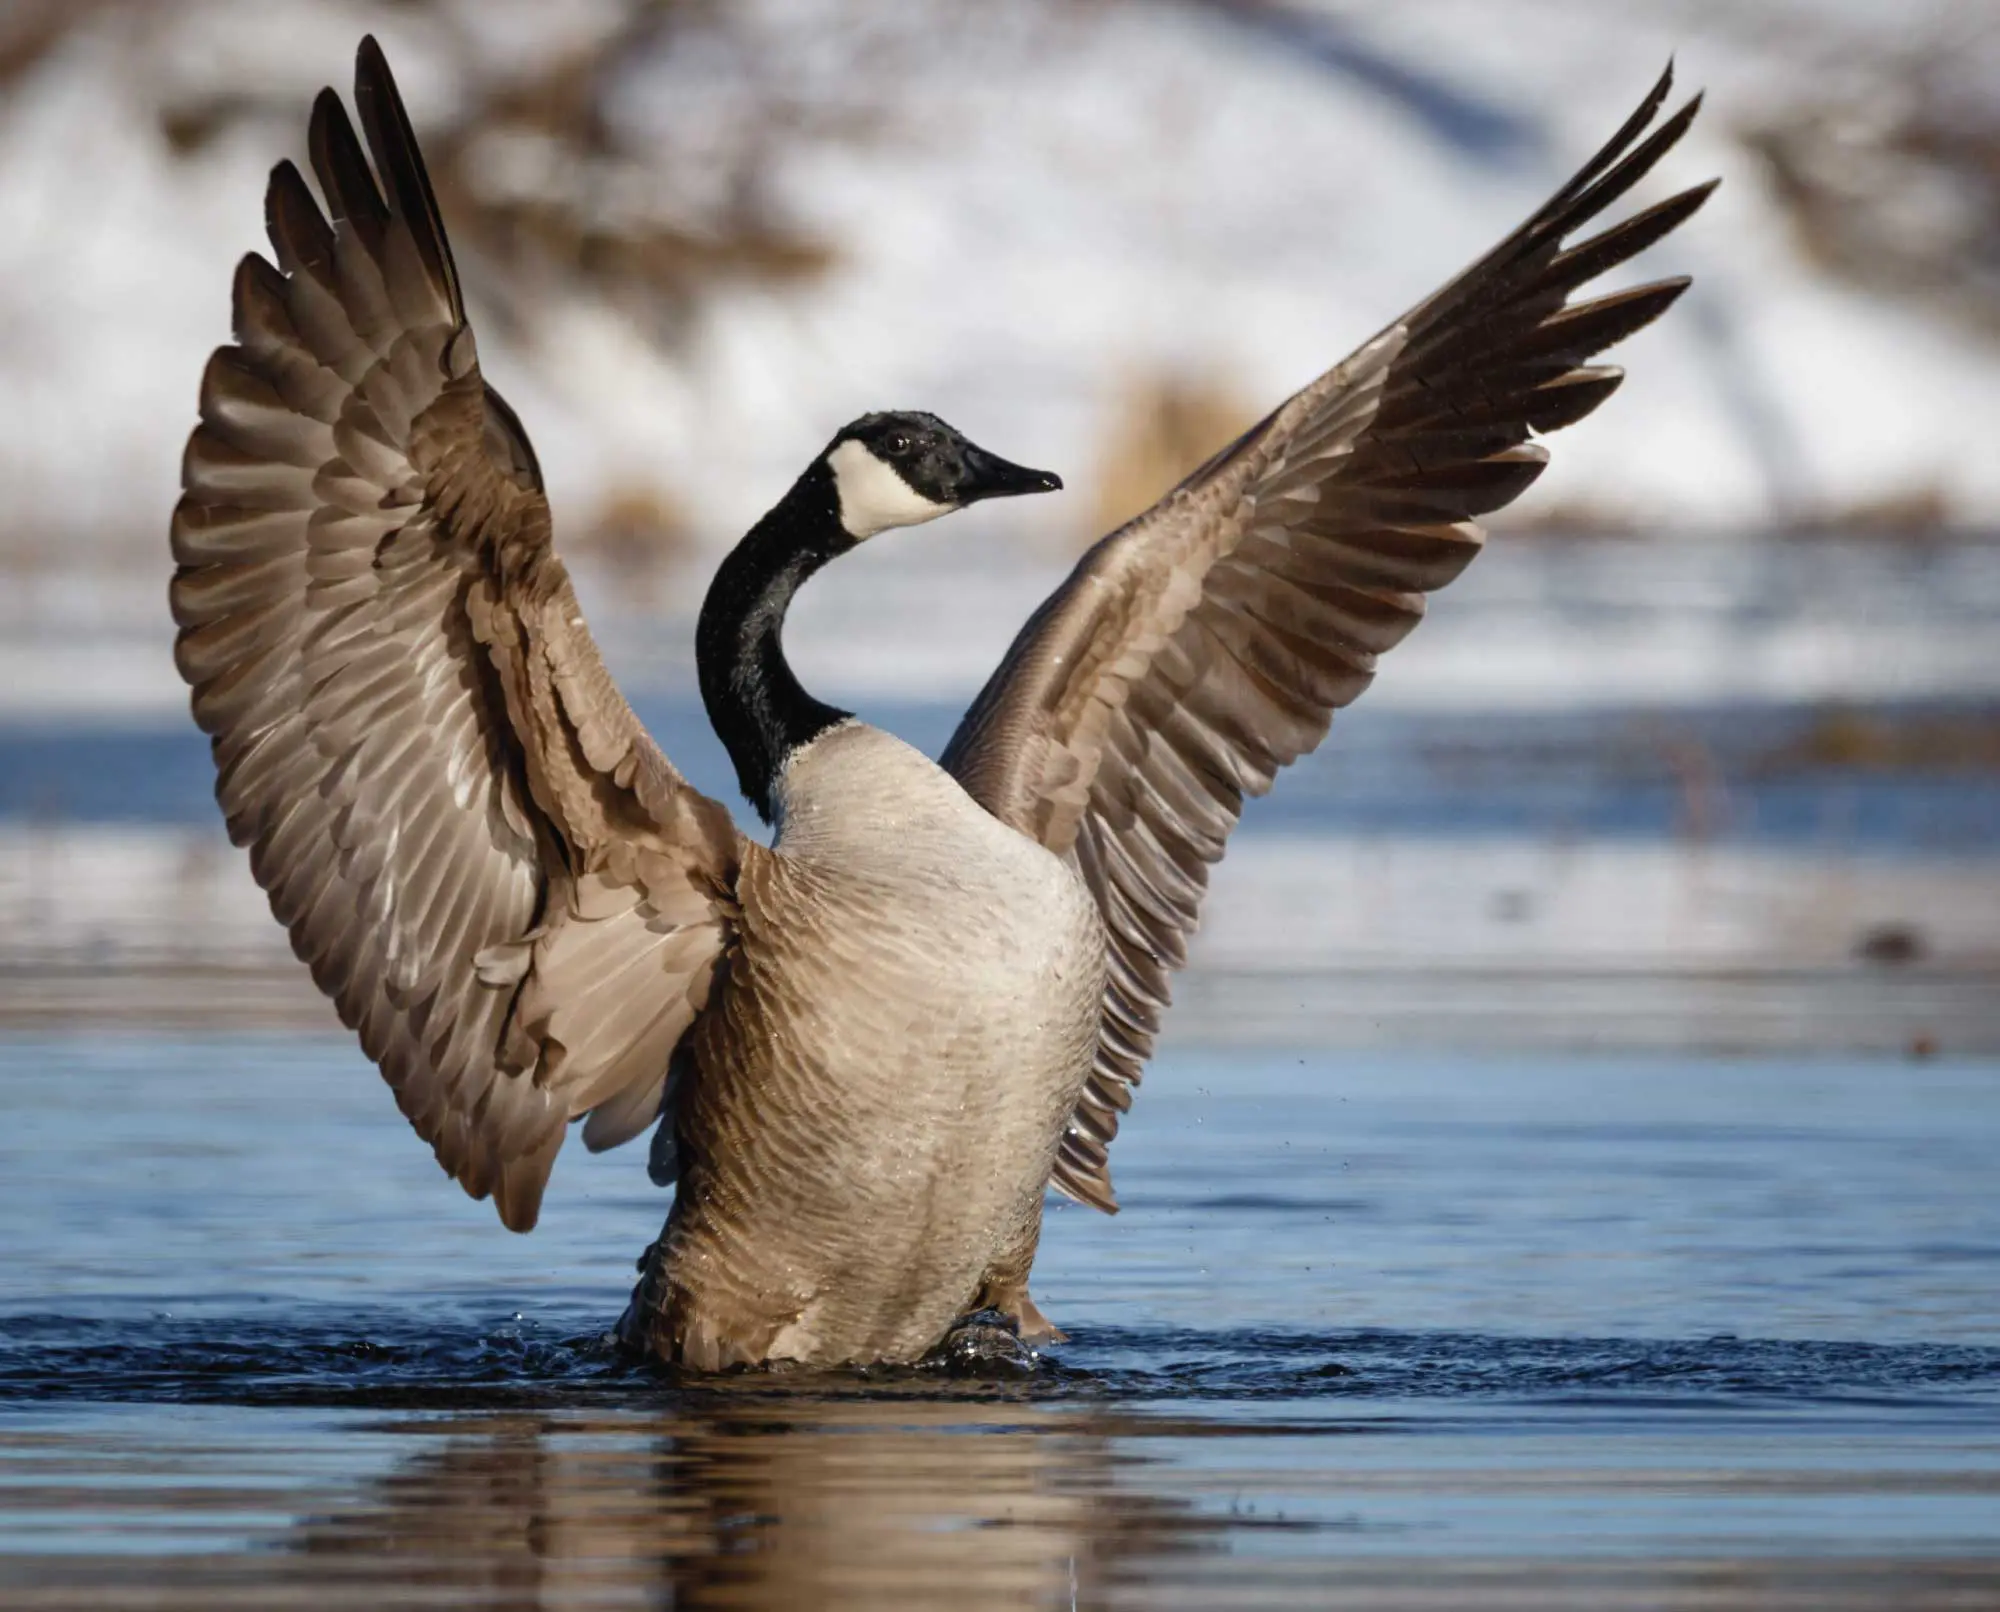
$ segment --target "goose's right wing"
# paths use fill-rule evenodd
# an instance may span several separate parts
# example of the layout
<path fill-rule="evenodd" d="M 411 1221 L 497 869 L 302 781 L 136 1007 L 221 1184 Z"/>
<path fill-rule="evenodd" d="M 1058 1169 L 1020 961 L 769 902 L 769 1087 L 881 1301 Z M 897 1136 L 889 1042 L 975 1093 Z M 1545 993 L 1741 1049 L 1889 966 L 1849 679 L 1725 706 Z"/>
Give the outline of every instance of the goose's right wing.
<path fill-rule="evenodd" d="M 690 788 L 654 745 L 608 677 L 550 541 L 549 513 L 532 452 L 510 410 L 483 384 L 435 200 L 385 60 L 371 38 L 359 49 L 356 98 L 380 188 L 337 96 L 323 91 L 312 116 L 309 153 L 333 217 L 330 224 L 289 162 L 273 172 L 266 209 L 277 264 L 246 256 L 234 284 L 235 341 L 209 363 L 173 526 L 176 657 L 218 765 L 217 798 L 280 922 L 445 1169 L 517 1230 L 531 1226 L 567 1120 L 590 1110 L 593 1147 L 635 1135 L 658 1111 L 672 1050 L 703 1001 L 726 940 L 741 843 L 723 807 Z"/>
<path fill-rule="evenodd" d="M 1484 541 L 1475 518 L 1509 503 L 1540 474 L 1547 452 L 1527 439 L 1580 420 L 1615 390 L 1622 372 L 1588 360 L 1657 317 L 1687 286 L 1674 279 L 1572 305 L 1570 294 L 1641 251 L 1693 214 L 1712 186 L 1691 189 L 1573 246 L 1565 242 L 1641 179 L 1693 120 L 1695 101 L 1646 134 L 1670 87 L 1670 72 L 1615 137 L 1529 221 L 1468 270 L 1288 402 L 1141 517 L 1097 544 L 1027 625 L 955 734 L 943 762 L 991 813 L 1075 863 L 1096 895 L 1111 942 L 1095 1069 L 1064 1138 L 1053 1181 L 1074 1198 L 1114 1208 L 1106 1151 L 1137 1085 L 1199 915 L 1210 866 L 1220 859 L 1247 797 L 1269 789 L 1278 770 L 1319 744 L 1334 713 L 1370 685 L 1378 655 L 1401 641 L 1423 614 L 1426 594 L 1455 578 Z"/>

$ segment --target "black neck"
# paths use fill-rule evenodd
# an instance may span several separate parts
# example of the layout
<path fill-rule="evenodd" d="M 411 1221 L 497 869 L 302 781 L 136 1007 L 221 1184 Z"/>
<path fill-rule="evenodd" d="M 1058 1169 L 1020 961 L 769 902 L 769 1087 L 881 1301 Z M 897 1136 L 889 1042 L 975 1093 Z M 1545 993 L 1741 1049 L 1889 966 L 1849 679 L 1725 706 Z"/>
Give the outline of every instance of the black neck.
<path fill-rule="evenodd" d="M 833 474 L 820 458 L 724 559 L 705 598 L 698 622 L 696 648 L 699 682 L 709 719 L 735 765 L 741 789 L 767 823 L 773 819 L 775 790 L 786 759 L 794 751 L 851 714 L 812 699 L 800 686 L 784 657 L 780 638 L 785 614 L 799 586 L 829 560 L 855 546 L 841 523 Z"/>

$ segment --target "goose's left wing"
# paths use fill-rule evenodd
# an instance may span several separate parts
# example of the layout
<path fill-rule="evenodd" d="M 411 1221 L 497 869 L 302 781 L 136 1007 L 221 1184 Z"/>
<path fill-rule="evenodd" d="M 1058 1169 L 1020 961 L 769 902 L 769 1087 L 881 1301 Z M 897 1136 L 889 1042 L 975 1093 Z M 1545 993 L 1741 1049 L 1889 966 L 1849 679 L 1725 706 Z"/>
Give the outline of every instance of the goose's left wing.
<path fill-rule="evenodd" d="M 1095 1069 L 1062 1143 L 1053 1183 L 1079 1201 L 1115 1209 L 1106 1151 L 1142 1074 L 1206 890 L 1246 796 L 1266 792 L 1278 770 L 1318 744 L 1334 713 L 1369 686 L 1378 655 L 1400 641 L 1422 616 L 1426 593 L 1454 579 L 1484 542 L 1474 518 L 1506 505 L 1538 476 L 1548 456 L 1528 438 L 1578 421 L 1616 390 L 1623 372 L 1587 361 L 1659 316 L 1688 285 L 1682 277 L 1571 304 L 1570 294 L 1664 236 L 1698 209 L 1714 183 L 1688 190 L 1572 246 L 1565 241 L 1635 185 L 1688 128 L 1699 97 L 1647 134 L 1671 86 L 1671 68 L 1615 137 L 1525 224 L 1463 274 L 1289 401 L 1142 516 L 1097 544 L 1026 626 L 947 747 L 943 763 L 994 815 L 1075 862 L 1097 896 L 1111 942 Z"/>

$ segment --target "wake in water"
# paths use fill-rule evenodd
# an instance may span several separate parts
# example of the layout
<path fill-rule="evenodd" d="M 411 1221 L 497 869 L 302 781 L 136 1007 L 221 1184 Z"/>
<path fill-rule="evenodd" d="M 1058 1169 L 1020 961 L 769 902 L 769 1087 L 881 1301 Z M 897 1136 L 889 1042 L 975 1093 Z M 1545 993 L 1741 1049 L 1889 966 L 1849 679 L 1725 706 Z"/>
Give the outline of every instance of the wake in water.
<path fill-rule="evenodd" d="M 1934 1403 L 1969 1398 L 2000 1402 L 2000 1348 L 1941 1344 L 1897 1345 L 1724 1337 L 1678 1341 L 1506 1337 L 1476 1334 L 1367 1331 L 1324 1334 L 1252 1329 L 1092 1328 L 1021 1368 L 1009 1361 L 943 1359 L 922 1367 L 830 1373 L 755 1372 L 724 1379 L 685 1378 L 633 1360 L 601 1329 L 512 1318 L 498 1323 L 427 1322 L 394 1312 L 154 1319 L 27 1314 L 0 1319 L 0 1401 L 432 1409 L 557 1408 L 641 1403 L 664 1387 L 687 1392 L 810 1391 L 836 1397 L 998 1394 L 1054 1402 L 1083 1399 L 1111 1402 L 1509 1399 L 1544 1403 L 1659 1404 L 1676 1398 L 1720 1404 Z"/>

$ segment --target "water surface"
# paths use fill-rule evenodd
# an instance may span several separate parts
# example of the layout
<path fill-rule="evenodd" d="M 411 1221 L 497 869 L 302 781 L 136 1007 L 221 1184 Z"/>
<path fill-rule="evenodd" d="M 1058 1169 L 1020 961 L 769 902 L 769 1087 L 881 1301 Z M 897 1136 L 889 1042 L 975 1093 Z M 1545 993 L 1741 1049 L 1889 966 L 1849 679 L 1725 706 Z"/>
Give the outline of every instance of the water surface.
<path fill-rule="evenodd" d="M 1156 1064 L 1118 1151 L 1122 1216 L 1052 1212 L 1036 1292 L 1073 1339 L 1024 1373 L 929 1370 L 684 1382 L 622 1360 L 603 1336 L 667 1207 L 632 1155 L 562 1158 L 541 1229 L 516 1239 L 442 1178 L 356 1052 L 336 1039 L 74 1035 L 0 1039 L 0 1181 L 0 1595 L 11 1606 L 723 1606 L 1007 1604 L 1158 1606 L 1752 1606 L 1981 1605 L 2000 1597 L 2000 1067 L 1985 1063 L 1442 1058 L 1171 1051 Z"/>

